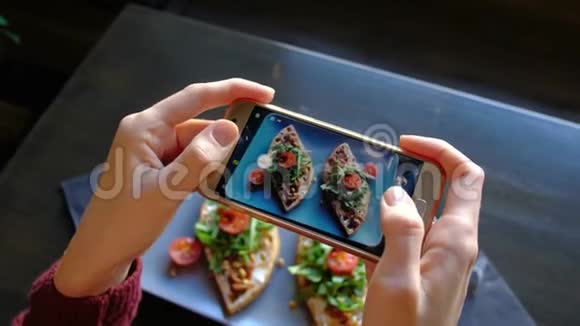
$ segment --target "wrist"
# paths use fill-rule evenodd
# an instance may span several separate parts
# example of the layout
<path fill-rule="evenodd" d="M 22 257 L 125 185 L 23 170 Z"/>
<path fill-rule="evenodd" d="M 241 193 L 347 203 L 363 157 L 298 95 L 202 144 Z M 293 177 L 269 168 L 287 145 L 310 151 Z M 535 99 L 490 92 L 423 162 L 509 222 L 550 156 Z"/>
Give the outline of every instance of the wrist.
<path fill-rule="evenodd" d="M 63 255 L 54 275 L 54 285 L 59 292 L 68 297 L 83 297 L 99 295 L 120 284 L 126 279 L 131 265 L 136 257 L 118 248 L 124 248 L 117 234 L 112 226 L 117 217 L 110 213 L 104 214 L 98 208 L 99 202 L 92 199 L 85 211 L 81 223 Z M 95 214 L 95 210 L 100 214 Z"/>
<path fill-rule="evenodd" d="M 131 268 L 132 262 L 114 267 L 106 268 L 92 268 L 85 262 L 71 261 L 65 254 L 54 275 L 54 286 L 60 293 L 66 296 L 75 298 L 82 297 L 96 296 L 101 294 L 112 288 L 116 287 L 125 281 Z"/>
<path fill-rule="evenodd" d="M 106 253 L 112 251 L 106 246 L 99 246 L 99 244 L 107 244 L 111 242 L 111 239 L 107 239 L 92 232 L 83 232 L 82 225 L 71 240 L 67 249 L 63 255 L 54 277 L 54 284 L 58 291 L 64 295 L 70 297 L 83 297 L 99 295 L 105 292 L 109 289 L 122 283 L 126 278 L 133 259 L 122 259 L 115 255 Z"/>

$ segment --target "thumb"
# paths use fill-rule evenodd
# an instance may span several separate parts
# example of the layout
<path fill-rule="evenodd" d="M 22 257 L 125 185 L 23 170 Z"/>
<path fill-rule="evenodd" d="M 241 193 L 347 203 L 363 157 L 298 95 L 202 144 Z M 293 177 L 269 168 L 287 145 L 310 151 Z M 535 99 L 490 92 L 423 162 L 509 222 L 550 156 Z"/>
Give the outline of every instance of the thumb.
<path fill-rule="evenodd" d="M 400 186 L 390 187 L 385 193 L 381 205 L 381 225 L 385 240 L 385 250 L 379 263 L 376 268 L 375 273 L 381 276 L 400 278 L 413 277 L 419 277 L 420 273 L 420 262 L 422 242 L 424 234 L 424 226 L 413 201 Z"/>
<path fill-rule="evenodd" d="M 237 126 L 232 122 L 224 119 L 220 119 L 212 123 L 195 136 L 190 143 L 182 152 L 167 168 L 171 171 L 185 171 L 183 178 L 178 185 L 179 189 L 187 191 L 195 191 L 203 180 L 213 171 L 219 167 L 227 156 L 234 145 L 239 135 Z"/>

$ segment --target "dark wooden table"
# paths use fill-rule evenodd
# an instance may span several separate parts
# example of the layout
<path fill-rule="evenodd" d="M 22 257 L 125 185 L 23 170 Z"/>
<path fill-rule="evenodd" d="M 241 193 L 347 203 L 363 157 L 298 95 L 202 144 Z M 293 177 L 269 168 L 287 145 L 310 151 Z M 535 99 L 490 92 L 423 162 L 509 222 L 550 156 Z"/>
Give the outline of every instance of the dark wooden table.
<path fill-rule="evenodd" d="M 410 133 L 441 137 L 451 142 L 485 168 L 487 176 L 480 230 L 481 248 L 485 250 L 535 319 L 542 324 L 578 325 L 577 308 L 580 304 L 580 234 L 580 201 L 575 198 L 580 185 L 580 126 L 575 124 L 437 86 L 295 48 L 138 7 L 128 7 L 84 62 L 30 134 L 0 177 L 0 256 L 3 262 L 0 272 L 0 322 L 7 320 L 26 304 L 26 293 L 33 279 L 61 254 L 74 230 L 58 186 L 62 180 L 87 172 L 104 159 L 118 121 L 126 114 L 144 108 L 192 82 L 216 80 L 236 76 L 252 79 L 277 88 L 276 104 L 361 132 L 380 123 L 379 132 L 388 126 L 399 134 Z M 196 317 L 159 300 L 146 296 L 137 324 L 157 324 L 168 320 L 184 323 Z"/>

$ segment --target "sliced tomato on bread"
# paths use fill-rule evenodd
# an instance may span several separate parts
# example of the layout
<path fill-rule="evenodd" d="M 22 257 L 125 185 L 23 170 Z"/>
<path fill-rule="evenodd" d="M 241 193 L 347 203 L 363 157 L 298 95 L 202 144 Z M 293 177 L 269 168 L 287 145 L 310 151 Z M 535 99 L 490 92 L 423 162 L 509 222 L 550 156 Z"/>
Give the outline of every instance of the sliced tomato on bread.
<path fill-rule="evenodd" d="M 330 155 L 325 163 L 322 174 L 322 179 L 323 183 L 321 187 L 325 195 L 324 197 L 328 205 L 344 230 L 349 236 L 355 234 L 365 221 L 367 215 L 371 197 L 371 192 L 369 187 L 367 174 L 359 166 L 355 157 L 347 143 L 342 143 L 336 147 Z"/>
<path fill-rule="evenodd" d="M 296 265 L 289 267 L 289 271 L 296 277 L 300 297 L 304 298 L 307 307 L 313 320 L 315 326 L 341 325 L 356 326 L 362 325 L 362 317 L 364 301 L 367 289 L 366 275 L 362 263 L 354 256 L 342 256 L 343 251 L 336 250 L 313 240 L 300 236 L 297 243 Z M 342 258 L 347 258 L 345 268 L 338 268 L 339 274 L 328 265 L 331 261 L 336 262 L 336 258 L 340 258 L 341 264 L 345 262 Z M 331 288 L 341 288 L 341 295 L 337 296 L 336 293 L 331 293 Z M 351 271 L 348 275 L 343 272 L 347 270 Z M 342 302 L 346 297 L 349 302 Z M 353 261 L 355 268 L 351 270 Z M 344 293 L 345 289 L 349 293 Z"/>
<path fill-rule="evenodd" d="M 280 240 L 277 228 L 252 218 L 248 216 L 249 222 L 243 229 L 237 226 L 233 228 L 233 224 L 245 224 L 245 214 L 236 211 L 236 215 L 231 213 L 232 208 L 224 207 L 215 202 L 207 200 L 201 205 L 199 221 L 196 225 L 196 235 L 204 244 L 204 252 L 209 263 L 211 272 L 224 303 L 226 312 L 231 315 L 243 309 L 255 300 L 269 283 L 273 271 L 280 252 Z M 229 243 L 233 247 L 223 248 L 224 243 Z M 241 243 L 245 248 L 237 248 Z M 242 242 L 240 237 L 245 237 Z M 229 216 L 223 218 L 224 214 Z"/>
<path fill-rule="evenodd" d="M 275 136 L 270 145 L 268 153 L 272 160 L 272 165 L 268 168 L 268 172 L 272 174 L 272 184 L 278 198 L 285 211 L 289 211 L 295 208 L 306 196 L 314 180 L 314 169 L 312 161 L 297 132 L 293 125 L 289 125 L 283 129 Z"/>

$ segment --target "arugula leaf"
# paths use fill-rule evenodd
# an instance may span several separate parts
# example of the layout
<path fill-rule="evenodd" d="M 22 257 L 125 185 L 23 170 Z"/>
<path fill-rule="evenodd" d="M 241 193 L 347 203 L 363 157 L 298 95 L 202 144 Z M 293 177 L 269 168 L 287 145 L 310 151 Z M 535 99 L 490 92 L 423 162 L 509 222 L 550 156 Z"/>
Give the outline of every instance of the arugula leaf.
<path fill-rule="evenodd" d="M 249 229 L 249 239 L 248 248 L 254 248 L 255 244 L 254 243 L 256 239 L 255 238 L 256 228 L 257 220 L 255 219 L 251 219 Z"/>
<path fill-rule="evenodd" d="M 297 275 L 305 277 L 308 280 L 312 282 L 317 283 L 321 281 L 322 279 L 322 271 L 319 269 L 313 267 L 301 265 L 297 265 L 289 267 L 290 274 Z"/>
<path fill-rule="evenodd" d="M 344 282 L 345 278 L 344 276 L 332 276 L 331 280 L 333 283 L 342 284 Z"/>
<path fill-rule="evenodd" d="M 327 296 L 328 303 L 336 307 L 338 307 L 338 302 L 336 298 L 337 297 L 331 296 Z"/>
<path fill-rule="evenodd" d="M 300 264 L 288 267 L 288 270 L 291 274 L 305 277 L 310 283 L 308 286 L 300 291 L 302 296 L 306 299 L 314 295 L 319 295 L 325 298 L 329 304 L 343 311 L 351 311 L 363 307 L 363 295 L 367 284 L 364 264 L 360 260 L 352 275 L 344 276 L 333 275 L 326 265 L 326 257 L 332 248 L 316 241 L 312 241 L 300 252 Z"/>
<path fill-rule="evenodd" d="M 208 245 L 209 244 L 213 241 L 213 238 L 209 235 L 207 233 L 201 232 L 196 232 L 196 235 L 199 240 L 204 244 Z"/>
<path fill-rule="evenodd" d="M 326 283 L 321 283 L 318 287 L 316 292 L 318 293 L 316 294 L 322 295 L 326 295 L 328 292 L 327 288 L 325 284 Z"/>
<path fill-rule="evenodd" d="M 195 229 L 196 231 L 205 232 L 211 232 L 213 227 L 207 224 L 201 223 L 196 223 L 195 225 Z"/>

